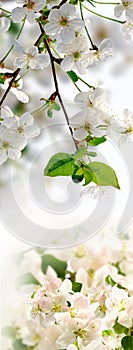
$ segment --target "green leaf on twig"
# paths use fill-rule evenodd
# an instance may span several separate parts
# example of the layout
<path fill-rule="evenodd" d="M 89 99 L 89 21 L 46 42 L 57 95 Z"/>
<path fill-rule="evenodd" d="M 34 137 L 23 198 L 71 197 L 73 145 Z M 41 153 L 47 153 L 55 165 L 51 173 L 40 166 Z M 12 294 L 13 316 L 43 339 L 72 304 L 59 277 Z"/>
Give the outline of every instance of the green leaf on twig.
<path fill-rule="evenodd" d="M 93 162 L 89 163 L 89 168 L 94 172 L 92 173 L 96 176 L 93 177 L 93 182 L 100 186 L 112 186 L 118 189 L 120 189 L 120 188 L 116 174 L 114 170 L 109 166 L 103 163 L 99 162 Z"/>
<path fill-rule="evenodd" d="M 73 158 L 70 154 L 66 153 L 58 153 L 53 156 L 52 156 L 47 165 L 44 171 L 44 175 L 47 176 L 55 177 L 56 176 L 69 176 L 73 174 L 75 169 L 74 159 Z"/>
<path fill-rule="evenodd" d="M 64 280 L 65 276 L 67 267 L 67 263 L 65 261 L 57 259 L 57 258 L 50 254 L 47 254 L 42 256 L 42 270 L 44 274 L 46 274 L 48 266 L 50 266 L 54 269 L 57 274 L 57 275 L 59 278 L 63 278 Z"/>
<path fill-rule="evenodd" d="M 126 350 L 133 350 L 133 336 L 126 336 L 122 339 L 121 344 L 123 349 Z"/>

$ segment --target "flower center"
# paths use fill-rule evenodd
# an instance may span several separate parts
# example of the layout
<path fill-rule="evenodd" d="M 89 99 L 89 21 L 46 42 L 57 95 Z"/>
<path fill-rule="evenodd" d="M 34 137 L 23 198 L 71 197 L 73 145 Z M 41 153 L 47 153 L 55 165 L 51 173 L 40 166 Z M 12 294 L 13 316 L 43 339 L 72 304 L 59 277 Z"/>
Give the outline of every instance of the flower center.
<path fill-rule="evenodd" d="M 64 17 L 61 17 L 60 24 L 62 26 L 67 26 L 68 24 L 68 18 Z"/>
<path fill-rule="evenodd" d="M 25 7 L 28 9 L 33 9 L 35 4 L 35 2 L 30 0 L 27 2 L 26 3 L 24 6 Z"/>
<path fill-rule="evenodd" d="M 3 147 L 6 151 L 10 146 L 10 144 L 9 143 L 5 141 L 3 144 Z"/>
<path fill-rule="evenodd" d="M 25 131 L 24 130 L 22 127 L 18 127 L 17 131 L 19 131 L 17 132 L 21 134 Z"/>
<path fill-rule="evenodd" d="M 58 304 L 55 303 L 52 307 L 52 311 L 55 312 L 62 312 L 62 306 Z"/>
<path fill-rule="evenodd" d="M 77 51 L 73 53 L 74 60 L 77 61 L 81 56 L 80 52 Z"/>
<path fill-rule="evenodd" d="M 82 340 L 85 336 L 86 334 L 86 331 L 83 329 L 81 329 L 79 328 L 78 330 L 74 331 L 74 333 L 77 339 L 78 335 Z"/>

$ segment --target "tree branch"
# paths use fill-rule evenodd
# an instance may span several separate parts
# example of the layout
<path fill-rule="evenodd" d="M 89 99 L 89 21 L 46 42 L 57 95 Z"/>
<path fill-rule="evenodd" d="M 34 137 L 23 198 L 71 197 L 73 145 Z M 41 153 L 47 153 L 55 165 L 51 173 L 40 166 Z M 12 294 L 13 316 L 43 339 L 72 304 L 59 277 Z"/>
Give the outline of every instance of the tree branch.
<path fill-rule="evenodd" d="M 9 92 L 14 82 L 20 71 L 20 68 L 17 68 L 16 71 L 14 71 L 13 75 L 12 73 L 12 78 L 7 89 L 4 94 L 0 102 L 0 109 Z"/>
<path fill-rule="evenodd" d="M 59 89 L 58 84 L 56 73 L 55 66 L 54 62 L 55 60 L 54 56 L 53 56 L 47 40 L 48 39 L 44 39 L 45 43 L 50 59 L 51 64 L 52 72 L 53 77 L 55 86 L 55 93 L 59 100 L 61 106 L 64 113 L 67 124 L 69 128 L 69 130 L 70 132 L 75 145 L 76 149 L 78 149 L 77 143 L 75 139 L 74 140 L 73 131 L 70 125 L 69 118 L 67 113 L 61 96 L 60 93 Z M 45 32 L 41 24 L 39 24 L 40 28 L 42 33 L 45 34 Z"/>

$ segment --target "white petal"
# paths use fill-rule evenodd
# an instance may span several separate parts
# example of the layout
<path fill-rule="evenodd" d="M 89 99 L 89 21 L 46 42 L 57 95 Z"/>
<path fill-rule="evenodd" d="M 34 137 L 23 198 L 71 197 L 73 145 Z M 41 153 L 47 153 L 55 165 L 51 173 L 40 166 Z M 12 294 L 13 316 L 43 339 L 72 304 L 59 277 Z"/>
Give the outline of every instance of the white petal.
<path fill-rule="evenodd" d="M 13 113 L 9 107 L 7 106 L 5 106 L 1 108 L 1 117 L 4 118 L 9 117 L 13 117 Z"/>
<path fill-rule="evenodd" d="M 31 24 L 35 22 L 35 14 L 33 10 L 29 10 L 27 16 L 27 20 L 30 22 L 28 23 L 32 23 Z"/>
<path fill-rule="evenodd" d="M 8 31 L 8 30 L 10 26 L 10 20 L 8 18 L 2 17 L 0 19 L 0 32 L 4 32 Z"/>
<path fill-rule="evenodd" d="M 44 54 L 40 54 L 39 56 L 38 54 L 38 57 L 34 59 L 31 59 L 30 64 L 29 64 L 32 70 L 33 69 L 42 69 L 48 66 L 49 64 L 49 58 L 48 56 Z"/>
<path fill-rule="evenodd" d="M 75 6 L 71 4 L 63 4 L 60 9 L 61 16 L 65 17 L 72 16 L 75 14 L 76 10 Z"/>
<path fill-rule="evenodd" d="M 50 22 L 48 23 L 44 26 L 44 27 L 47 34 L 57 34 L 58 33 L 60 29 L 60 25 L 59 24 L 55 22 L 55 23 Z"/>
<path fill-rule="evenodd" d="M 4 150 L 0 150 L 0 166 L 2 164 L 7 160 L 8 156 L 6 151 Z"/>
<path fill-rule="evenodd" d="M 124 10 L 124 6 L 121 4 L 120 4 L 116 6 L 114 10 L 114 15 L 118 18 L 121 16 Z"/>
<path fill-rule="evenodd" d="M 32 46 L 30 49 L 26 49 L 25 52 L 29 55 L 34 56 L 32 57 L 37 57 L 38 55 L 38 48 L 36 46 Z"/>
<path fill-rule="evenodd" d="M 81 141 L 85 139 L 85 138 L 88 134 L 87 130 L 86 130 L 82 128 L 81 129 L 75 130 L 74 131 L 74 138 L 79 141 Z"/>
<path fill-rule="evenodd" d="M 34 10 L 37 12 L 41 10 L 46 4 L 46 1 L 44 0 L 36 0 L 36 2 L 34 6 Z"/>
<path fill-rule="evenodd" d="M 20 102 L 24 103 L 28 103 L 29 102 L 29 98 L 24 92 L 14 88 L 12 88 L 12 92 Z"/>
<path fill-rule="evenodd" d="M 105 52 L 105 51 L 110 53 L 111 51 L 112 53 L 113 47 L 113 43 L 111 39 L 107 38 L 108 39 L 104 39 L 101 43 L 99 47 L 99 51 Z"/>
<path fill-rule="evenodd" d="M 21 55 L 23 56 L 17 57 L 16 58 L 14 63 L 14 67 L 15 66 L 19 68 L 24 68 L 22 67 L 27 66 L 27 55 L 25 54 Z"/>
<path fill-rule="evenodd" d="M 12 12 L 12 18 L 14 22 L 18 22 L 18 23 L 22 21 L 24 17 L 25 14 L 23 8 L 17 7 L 13 9 Z"/>
<path fill-rule="evenodd" d="M 129 21 L 133 23 L 133 7 L 132 9 L 129 5 L 125 11 L 126 16 Z"/>
<path fill-rule="evenodd" d="M 8 151 L 8 157 L 13 160 L 16 160 L 20 158 L 21 154 L 21 153 L 20 149 L 18 149 L 10 148 Z"/>
<path fill-rule="evenodd" d="M 16 51 L 20 53 L 24 53 L 25 51 L 24 52 L 24 47 L 22 43 L 18 40 L 15 40 L 14 43 L 14 47 Z"/>
<path fill-rule="evenodd" d="M 66 56 L 68 57 L 65 57 L 61 63 L 61 68 L 65 71 L 70 71 L 72 68 L 74 64 L 73 58 L 70 56 Z"/>
<path fill-rule="evenodd" d="M 28 112 L 24 113 L 19 119 L 19 126 L 23 128 L 27 126 L 31 126 L 34 122 L 34 119 L 32 115 Z"/>
<path fill-rule="evenodd" d="M 72 26 L 76 29 L 74 30 L 79 29 L 85 26 L 85 25 L 84 21 L 78 18 L 74 18 L 76 19 L 71 20 L 71 25 L 74 25 Z"/>
<path fill-rule="evenodd" d="M 62 28 L 60 35 L 63 42 L 68 43 L 72 43 L 70 42 L 74 41 L 75 37 L 75 32 L 73 28 L 69 27 L 65 27 L 65 29 L 63 26 L 63 30 Z"/>
<path fill-rule="evenodd" d="M 49 22 L 53 22 L 51 21 L 55 22 L 59 21 L 61 16 L 60 14 L 60 10 L 56 9 L 52 9 L 48 17 Z"/>
<path fill-rule="evenodd" d="M 40 133 L 40 129 L 37 125 L 33 125 L 29 127 L 26 127 L 25 133 L 26 131 L 26 137 L 28 138 L 32 138 L 37 137 Z"/>

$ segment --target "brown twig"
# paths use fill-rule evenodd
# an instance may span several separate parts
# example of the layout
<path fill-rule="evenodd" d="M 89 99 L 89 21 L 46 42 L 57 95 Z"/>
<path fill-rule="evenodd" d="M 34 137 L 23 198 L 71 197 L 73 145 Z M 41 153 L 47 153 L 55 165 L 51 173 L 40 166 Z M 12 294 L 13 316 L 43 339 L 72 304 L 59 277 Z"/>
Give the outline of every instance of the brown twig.
<path fill-rule="evenodd" d="M 44 39 L 48 54 L 49 54 L 51 64 L 52 72 L 53 77 L 55 86 L 55 93 L 59 100 L 61 106 L 64 113 L 65 118 L 71 134 L 73 140 L 75 145 L 76 149 L 78 149 L 77 143 L 75 139 L 74 140 L 73 132 L 72 128 L 71 128 L 68 115 L 66 110 L 61 96 L 60 93 L 57 79 L 55 67 L 55 60 L 54 56 L 53 56 L 48 42 L 47 39 Z M 41 32 L 45 34 L 45 32 L 41 24 L 39 24 Z"/>
<path fill-rule="evenodd" d="M 13 74 L 12 72 L 12 78 L 9 84 L 7 89 L 4 94 L 0 102 L 0 109 L 9 92 L 14 82 L 20 71 L 20 68 L 17 68 L 14 72 Z"/>

